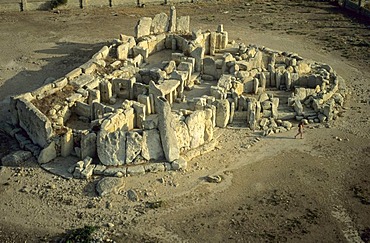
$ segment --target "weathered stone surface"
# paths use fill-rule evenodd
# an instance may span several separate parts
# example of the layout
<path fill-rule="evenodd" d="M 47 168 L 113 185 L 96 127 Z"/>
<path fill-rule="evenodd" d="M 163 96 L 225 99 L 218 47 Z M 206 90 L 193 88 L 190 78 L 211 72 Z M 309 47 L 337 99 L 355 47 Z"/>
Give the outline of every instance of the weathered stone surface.
<path fill-rule="evenodd" d="M 106 177 L 102 179 L 97 183 L 96 190 L 101 197 L 110 194 L 117 194 L 124 188 L 125 184 L 124 179 L 122 178 L 110 177 Z"/>
<path fill-rule="evenodd" d="M 81 141 L 81 149 L 80 158 L 83 159 L 88 156 L 92 158 L 96 156 L 96 139 L 97 137 L 95 133 L 90 133 L 86 135 L 84 135 L 82 136 Z"/>
<path fill-rule="evenodd" d="M 121 165 L 125 164 L 126 152 L 126 136 L 127 126 L 125 114 L 119 113 L 114 114 L 104 121 L 101 127 L 101 130 L 98 134 L 97 139 L 97 153 L 100 160 L 102 164 L 107 165 Z"/>
<path fill-rule="evenodd" d="M 185 34 L 190 32 L 190 17 L 188 16 L 179 16 L 181 17 L 177 17 L 176 24 L 176 32 Z"/>
<path fill-rule="evenodd" d="M 187 166 L 187 162 L 184 158 L 180 157 L 178 159 L 174 160 L 171 164 L 172 171 L 173 170 L 186 170 Z"/>
<path fill-rule="evenodd" d="M 171 6 L 170 10 L 169 25 L 169 32 L 175 32 L 176 30 L 176 22 L 177 18 L 176 14 L 176 10 L 175 6 Z"/>
<path fill-rule="evenodd" d="M 179 148 L 177 143 L 176 134 L 176 122 L 171 112 L 171 108 L 169 104 L 165 98 L 161 97 L 157 97 L 156 103 L 156 110 L 158 114 L 158 129 L 160 133 L 162 143 L 162 147 L 167 161 L 171 162 L 179 158 Z"/>
<path fill-rule="evenodd" d="M 145 169 L 143 165 L 134 165 L 136 166 L 131 166 L 127 167 L 127 174 L 133 176 L 137 175 L 141 175 L 145 174 Z"/>
<path fill-rule="evenodd" d="M 196 111 L 186 118 L 186 123 L 189 130 L 190 140 L 190 148 L 194 148 L 198 147 L 203 144 L 204 144 L 205 122 L 205 112 L 203 111 Z"/>
<path fill-rule="evenodd" d="M 105 80 L 104 79 L 101 83 L 100 81 L 99 87 L 100 91 L 101 99 L 103 102 L 109 102 L 111 97 L 112 97 L 112 85 L 109 81 Z"/>
<path fill-rule="evenodd" d="M 19 166 L 24 162 L 25 162 L 31 158 L 32 157 L 32 153 L 28 151 L 19 150 L 6 156 L 1 159 L 1 162 L 3 166 Z"/>
<path fill-rule="evenodd" d="M 158 130 L 154 129 L 150 130 L 147 130 L 143 131 L 142 151 L 141 154 L 145 159 L 149 161 L 152 160 L 158 160 L 164 158 L 164 157 L 161 140 L 160 139 L 160 135 Z"/>
<path fill-rule="evenodd" d="M 301 100 L 296 99 L 294 103 L 294 109 L 297 115 L 299 116 L 303 114 L 303 107 L 300 101 Z"/>
<path fill-rule="evenodd" d="M 137 156 L 138 155 L 140 154 L 141 150 L 143 137 L 138 133 L 136 132 L 129 132 L 127 133 L 126 142 L 126 164 L 131 164 Z"/>
<path fill-rule="evenodd" d="M 169 19 L 167 15 L 168 14 L 163 13 L 159 13 L 158 15 L 157 13 L 153 19 L 152 24 L 152 30 L 154 34 L 163 33 L 163 32 L 167 32 L 169 27 Z"/>
<path fill-rule="evenodd" d="M 87 165 L 81 173 L 81 178 L 83 179 L 87 179 L 91 178 L 91 175 L 92 177 L 94 171 L 95 165 L 90 165 L 92 164 L 88 165 Z"/>
<path fill-rule="evenodd" d="M 52 160 L 57 157 L 56 147 L 55 146 L 55 142 L 53 141 L 46 147 L 43 150 L 42 149 L 38 158 L 38 163 L 41 164 L 47 163 L 51 161 Z"/>
<path fill-rule="evenodd" d="M 229 120 L 230 112 L 230 106 L 229 101 L 225 99 L 226 100 L 216 100 L 216 126 L 222 128 L 227 126 Z"/>
<path fill-rule="evenodd" d="M 190 145 L 190 138 L 189 131 L 188 127 L 185 122 L 180 120 L 176 126 L 176 136 L 179 149 L 182 151 L 189 149 Z"/>
<path fill-rule="evenodd" d="M 146 17 L 142 17 L 138 22 L 135 28 L 135 37 L 138 38 L 143 36 L 150 35 L 151 28 L 152 22 L 152 18 Z"/>
<path fill-rule="evenodd" d="M 144 164 L 144 168 L 146 172 L 160 172 L 165 171 L 165 167 L 164 163 L 149 163 L 145 165 Z"/>
<path fill-rule="evenodd" d="M 129 200 L 134 202 L 139 201 L 139 196 L 138 194 L 135 190 L 131 189 L 127 191 L 127 196 Z"/>
<path fill-rule="evenodd" d="M 272 103 L 271 104 L 271 114 L 274 119 L 277 119 L 279 115 L 278 113 L 279 99 L 280 98 L 272 98 L 270 99 Z"/>

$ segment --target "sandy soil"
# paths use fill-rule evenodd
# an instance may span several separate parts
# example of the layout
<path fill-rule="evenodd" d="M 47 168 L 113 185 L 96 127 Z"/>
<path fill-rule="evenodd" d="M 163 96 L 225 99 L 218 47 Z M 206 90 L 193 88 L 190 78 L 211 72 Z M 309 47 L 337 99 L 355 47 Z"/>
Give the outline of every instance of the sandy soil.
<path fill-rule="evenodd" d="M 369 242 L 370 238 L 370 97 L 370 39 L 369 22 L 359 19 L 326 2 L 277 0 L 273 1 L 229 1 L 225 3 L 177 5 L 178 15 L 190 14 L 193 27 L 215 30 L 217 23 L 223 23 L 231 38 L 241 42 L 259 44 L 275 49 L 295 52 L 306 58 L 330 64 L 347 81 L 349 93 L 344 112 L 327 127 L 313 124 L 307 127 L 304 139 L 292 139 L 297 130 L 262 138 L 254 143 L 256 134 L 246 129 L 220 129 L 216 131 L 220 144 L 214 152 L 196 158 L 189 162 L 189 169 L 184 172 L 159 173 L 126 178 L 126 187 L 120 194 L 102 198 L 98 197 L 95 188 L 98 178 L 89 181 L 61 179 L 40 169 L 34 160 L 28 161 L 21 167 L 0 167 L 0 242 L 47 242 L 58 239 L 68 230 L 82 227 L 86 225 L 99 226 L 100 238 L 113 239 L 119 242 L 342 242 Z M 144 9 L 134 8 L 97 9 L 49 12 L 0 13 L 0 98 L 2 111 L 1 119 L 8 119 L 6 104 L 9 96 L 39 88 L 47 77 L 59 77 L 83 63 L 106 42 L 118 37 L 120 33 L 133 34 L 133 27 L 140 16 L 151 16 L 162 11 L 168 12 L 168 6 L 148 6 Z M 0 133 L 0 158 L 16 148 L 15 141 Z M 221 183 L 213 184 L 203 179 L 208 175 L 220 175 L 223 179 Z M 128 200 L 127 191 L 131 189 L 137 192 L 139 201 Z M 151 203 L 162 201 L 162 207 L 152 209 Z"/>

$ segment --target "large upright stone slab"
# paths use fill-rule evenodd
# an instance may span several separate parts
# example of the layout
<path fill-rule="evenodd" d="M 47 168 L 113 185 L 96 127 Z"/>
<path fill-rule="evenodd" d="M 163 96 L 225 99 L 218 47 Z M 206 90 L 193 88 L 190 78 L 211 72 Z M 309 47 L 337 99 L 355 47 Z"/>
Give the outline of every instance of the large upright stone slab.
<path fill-rule="evenodd" d="M 181 16 L 177 18 L 176 27 L 176 32 L 180 33 L 185 34 L 190 32 L 190 16 Z"/>
<path fill-rule="evenodd" d="M 154 34 L 163 33 L 168 31 L 169 25 L 169 19 L 166 13 L 161 13 L 154 16 L 152 23 L 152 30 Z"/>
<path fill-rule="evenodd" d="M 158 114 L 158 127 L 162 143 L 162 147 L 167 161 L 171 162 L 179 158 L 179 150 L 176 137 L 176 122 L 172 114 L 170 105 L 166 99 L 162 97 L 157 97 L 155 104 L 156 104 L 156 110 Z"/>
<path fill-rule="evenodd" d="M 83 159 L 88 156 L 88 157 L 93 158 L 96 156 L 96 134 L 93 132 L 86 135 L 83 135 L 81 138 L 81 159 Z"/>
<path fill-rule="evenodd" d="M 157 129 L 150 129 L 152 130 L 147 130 L 143 131 L 143 135 L 142 148 L 141 154 L 145 159 L 149 161 L 152 160 L 158 160 L 164 158 L 163 150 L 159 132 Z"/>
<path fill-rule="evenodd" d="M 222 100 L 217 100 L 216 107 L 216 126 L 219 127 L 223 128 L 227 126 L 229 120 L 230 114 L 230 104 L 228 100 L 226 99 Z"/>
<path fill-rule="evenodd" d="M 142 142 L 143 138 L 142 137 L 139 133 L 135 132 L 129 132 L 127 133 L 126 142 L 126 164 L 131 164 L 140 153 L 141 152 Z"/>
<path fill-rule="evenodd" d="M 171 6 L 170 10 L 169 25 L 169 32 L 176 32 L 176 21 L 177 19 L 176 10 L 175 6 Z"/>
<path fill-rule="evenodd" d="M 138 22 L 135 28 L 135 37 L 137 38 L 141 38 L 139 37 L 150 35 L 151 28 L 152 22 L 152 18 L 148 17 L 142 17 Z"/>
<path fill-rule="evenodd" d="M 200 110 L 196 111 L 186 118 L 186 123 L 188 127 L 189 131 L 190 139 L 190 148 L 196 148 L 204 144 L 205 123 L 205 112 L 203 111 L 198 111 Z"/>
<path fill-rule="evenodd" d="M 121 165 L 125 164 L 126 152 L 126 135 L 127 127 L 126 118 L 123 113 L 115 113 L 105 120 L 101 126 L 101 129 L 97 137 L 97 153 L 100 160 L 102 164 L 107 165 Z"/>

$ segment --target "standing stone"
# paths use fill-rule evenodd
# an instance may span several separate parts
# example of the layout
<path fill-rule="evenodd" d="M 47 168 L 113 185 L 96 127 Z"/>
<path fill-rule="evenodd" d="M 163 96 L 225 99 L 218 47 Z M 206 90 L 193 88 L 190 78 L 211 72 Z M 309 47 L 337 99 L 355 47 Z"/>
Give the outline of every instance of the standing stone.
<path fill-rule="evenodd" d="M 216 103 L 216 126 L 219 127 L 223 128 L 226 127 L 229 121 L 230 113 L 230 105 L 228 100 L 226 99 L 222 100 L 217 100 Z"/>
<path fill-rule="evenodd" d="M 210 55 L 213 56 L 215 55 L 216 49 L 216 37 L 217 37 L 215 32 L 211 32 L 210 37 Z"/>
<path fill-rule="evenodd" d="M 205 49 L 203 47 L 199 46 L 198 46 L 190 53 L 191 57 L 194 57 L 195 59 L 195 70 L 196 72 L 200 72 L 202 71 L 204 55 L 205 53 Z"/>
<path fill-rule="evenodd" d="M 176 134 L 176 122 L 172 114 L 170 105 L 166 99 L 162 97 L 157 97 L 155 104 L 156 104 L 156 110 L 158 114 L 158 127 L 160 134 L 164 154 L 167 161 L 171 162 L 179 158 L 179 148 L 177 143 Z"/>
<path fill-rule="evenodd" d="M 212 109 L 206 109 L 205 112 L 205 125 L 204 138 L 205 142 L 210 142 L 213 138 L 213 129 L 212 118 L 213 112 L 212 114 Z"/>
<path fill-rule="evenodd" d="M 284 77 L 287 91 L 290 91 L 291 89 L 292 81 L 291 77 L 291 73 L 287 71 L 284 73 Z"/>
<path fill-rule="evenodd" d="M 96 155 L 96 139 L 97 137 L 95 133 L 93 132 L 86 135 L 82 135 L 81 140 L 81 147 L 80 158 L 83 159 L 88 156 L 89 157 L 94 158 Z"/>
<path fill-rule="evenodd" d="M 256 106 L 257 100 L 254 98 L 248 98 L 247 109 L 247 124 L 248 124 L 250 129 L 254 130 L 256 125 Z"/>
<path fill-rule="evenodd" d="M 99 86 L 101 97 L 102 102 L 109 102 L 111 97 L 112 97 L 112 85 L 109 81 L 105 80 L 101 81 L 103 82 L 100 82 Z"/>
<path fill-rule="evenodd" d="M 168 31 L 169 25 L 169 21 L 167 14 L 163 13 L 159 13 L 158 15 L 157 13 L 153 19 L 152 24 L 152 30 L 154 34 L 163 33 Z"/>
<path fill-rule="evenodd" d="M 282 74 L 278 71 L 276 71 L 275 74 L 275 80 L 276 88 L 279 89 L 280 89 Z"/>
<path fill-rule="evenodd" d="M 190 32 L 190 16 L 181 16 L 177 18 L 176 23 L 176 32 L 184 34 L 186 34 Z"/>
<path fill-rule="evenodd" d="M 233 122 L 235 110 L 235 102 L 231 102 L 230 107 L 230 113 L 229 124 L 232 124 Z"/>
<path fill-rule="evenodd" d="M 102 123 L 101 128 L 98 134 L 97 139 L 97 153 L 100 160 L 103 165 L 121 165 L 125 164 L 126 152 L 126 139 L 127 123 L 125 115 L 121 113 L 116 113 L 111 116 Z"/>
<path fill-rule="evenodd" d="M 138 38 L 144 36 L 150 35 L 151 28 L 152 22 L 152 18 L 146 17 L 142 17 L 138 22 L 135 28 L 135 37 Z"/>
<path fill-rule="evenodd" d="M 271 111 L 272 114 L 271 114 L 274 119 L 277 119 L 278 117 L 278 110 L 279 102 L 279 98 L 271 98 L 271 103 L 272 101 L 271 106 L 272 106 Z"/>
<path fill-rule="evenodd" d="M 255 117 L 257 121 L 260 120 L 261 116 L 261 102 L 257 101 L 256 104 L 256 116 Z"/>
<path fill-rule="evenodd" d="M 265 92 L 266 86 L 266 81 L 267 83 L 266 79 L 266 75 L 262 72 L 261 71 L 260 78 L 260 87 L 261 87 L 263 92 Z"/>
<path fill-rule="evenodd" d="M 120 45 L 117 48 L 117 58 L 120 60 L 126 60 L 128 58 L 130 43 L 124 43 Z"/>
<path fill-rule="evenodd" d="M 61 142 L 60 140 L 61 146 L 61 155 L 62 157 L 66 157 L 70 155 L 72 153 L 74 144 L 73 141 L 73 136 L 72 129 L 68 128 L 66 133 L 61 137 Z"/>
<path fill-rule="evenodd" d="M 177 125 L 176 128 L 176 134 L 179 150 L 180 148 L 180 151 L 188 150 L 190 147 L 190 137 L 189 130 L 187 124 L 183 121 L 179 120 Z"/>
<path fill-rule="evenodd" d="M 91 105 L 94 103 L 92 102 L 100 102 L 100 90 L 94 89 L 88 89 L 88 104 Z"/>
<path fill-rule="evenodd" d="M 254 78 L 253 81 L 253 88 L 254 94 L 257 94 L 258 93 L 259 81 L 257 78 Z"/>
<path fill-rule="evenodd" d="M 295 99 L 294 105 L 294 109 L 297 115 L 300 116 L 303 114 L 303 107 L 299 99 Z"/>
<path fill-rule="evenodd" d="M 126 142 L 126 164 L 131 164 L 140 153 L 141 152 L 142 142 L 143 138 L 142 137 L 139 133 L 135 132 L 129 132 L 127 133 Z"/>
<path fill-rule="evenodd" d="M 196 148 L 203 144 L 204 144 L 204 140 L 205 122 L 205 112 L 203 111 L 198 111 L 200 110 L 196 111 L 186 118 L 186 123 L 188 127 L 189 131 L 190 139 L 190 148 Z"/>
<path fill-rule="evenodd" d="M 176 14 L 176 10 L 175 6 L 171 6 L 170 10 L 169 25 L 169 31 L 172 32 L 176 32 L 176 21 L 177 17 Z"/>
<path fill-rule="evenodd" d="M 158 160 L 163 158 L 164 157 L 161 140 L 160 139 L 160 135 L 158 130 L 154 129 L 150 130 L 147 130 L 143 131 L 142 151 L 141 154 L 143 158 L 149 161 L 152 160 Z"/>

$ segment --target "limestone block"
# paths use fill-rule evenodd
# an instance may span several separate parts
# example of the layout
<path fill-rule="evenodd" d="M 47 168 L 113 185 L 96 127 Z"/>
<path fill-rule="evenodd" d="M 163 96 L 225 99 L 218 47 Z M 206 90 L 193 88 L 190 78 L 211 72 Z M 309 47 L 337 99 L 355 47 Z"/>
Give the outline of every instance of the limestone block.
<path fill-rule="evenodd" d="M 127 174 L 131 176 L 134 176 L 141 175 L 145 174 L 145 169 L 143 165 L 134 165 L 136 166 L 131 166 L 127 167 Z"/>
<path fill-rule="evenodd" d="M 65 134 L 61 136 L 60 142 L 61 148 L 61 155 L 62 157 L 66 157 L 70 155 L 72 153 L 74 144 L 73 137 L 72 129 L 70 129 L 68 128 L 66 133 Z"/>
<path fill-rule="evenodd" d="M 100 91 L 95 89 L 88 89 L 88 104 L 91 105 L 92 105 L 93 102 L 100 102 Z"/>
<path fill-rule="evenodd" d="M 102 102 L 109 102 L 111 97 L 112 97 L 112 85 L 109 81 L 105 80 L 104 79 L 101 83 L 100 81 L 99 88 Z"/>
<path fill-rule="evenodd" d="M 201 47 L 202 46 L 198 46 L 192 50 L 190 54 L 191 57 L 195 58 L 195 70 L 196 72 L 200 72 L 202 71 L 204 55 L 205 53 L 205 48 Z"/>
<path fill-rule="evenodd" d="M 162 143 L 162 147 L 167 161 L 171 162 L 179 158 L 179 150 L 176 137 L 176 122 L 172 114 L 170 105 L 166 99 L 162 97 L 157 97 L 156 103 L 156 110 L 158 114 L 158 129 L 160 133 Z"/>
<path fill-rule="evenodd" d="M 126 152 L 126 139 L 127 123 L 125 115 L 122 113 L 115 113 L 105 120 L 102 125 L 97 137 L 97 153 L 100 160 L 103 165 L 121 165 L 125 164 Z"/>
<path fill-rule="evenodd" d="M 295 88 L 294 93 L 295 100 L 296 99 L 297 99 L 301 101 L 302 101 L 307 97 L 307 93 L 306 88 L 302 88 L 299 87 Z"/>
<path fill-rule="evenodd" d="M 138 22 L 135 28 L 135 37 L 138 38 L 144 36 L 150 35 L 151 28 L 152 22 L 152 18 L 146 17 L 142 17 Z"/>
<path fill-rule="evenodd" d="M 275 80 L 276 88 L 279 89 L 280 89 L 281 82 L 282 80 L 282 73 L 278 71 L 276 71 L 275 74 Z"/>
<path fill-rule="evenodd" d="M 169 19 L 167 15 L 168 14 L 163 13 L 159 13 L 158 15 L 157 13 L 153 19 L 152 24 L 152 30 L 154 34 L 163 33 L 163 32 L 167 32 L 169 27 Z"/>
<path fill-rule="evenodd" d="M 289 92 L 290 91 L 292 84 L 291 73 L 287 71 L 285 72 L 284 73 L 284 77 L 286 88 Z"/>
<path fill-rule="evenodd" d="M 142 149 L 141 154 L 143 158 L 149 161 L 154 160 L 158 160 L 164 158 L 164 156 L 159 132 L 156 128 L 151 130 L 144 130 L 143 133 Z"/>
<path fill-rule="evenodd" d="M 112 84 L 113 93 L 118 96 L 117 97 L 125 99 L 132 99 L 134 98 L 133 91 L 133 87 L 136 82 L 136 78 L 134 77 L 133 77 L 129 79 L 113 79 L 112 82 L 113 86 Z"/>
<path fill-rule="evenodd" d="M 215 61 L 213 57 L 207 57 L 203 59 L 203 74 L 210 75 L 214 77 L 215 79 L 217 76 L 216 65 Z"/>
<path fill-rule="evenodd" d="M 41 147 L 49 146 L 48 145 L 54 133 L 50 120 L 30 102 L 23 98 L 19 98 L 16 103 L 16 109 L 18 113 L 19 125 L 21 128 L 25 130 L 34 144 L 38 144 Z"/>
<path fill-rule="evenodd" d="M 187 87 L 191 79 L 192 72 L 192 70 L 193 72 L 191 63 L 187 62 L 182 62 L 178 65 L 177 70 L 180 71 L 184 71 L 188 73 L 187 78 L 187 82 L 183 85 L 186 87 Z"/>
<path fill-rule="evenodd" d="M 140 55 L 143 57 L 143 61 L 146 62 L 149 56 L 149 49 L 141 47 L 136 46 L 134 47 L 133 48 L 133 54 L 135 58 L 137 56 Z"/>
<path fill-rule="evenodd" d="M 56 158 L 57 156 L 56 145 L 54 141 L 47 146 L 43 149 L 41 151 L 38 158 L 38 163 L 41 164 L 47 163 Z"/>
<path fill-rule="evenodd" d="M 82 74 L 74 79 L 73 79 L 69 82 L 71 85 L 77 89 L 78 88 L 80 88 L 89 83 L 93 81 L 94 80 L 94 76 L 87 74 Z"/>
<path fill-rule="evenodd" d="M 259 79 L 255 78 L 253 80 L 253 90 L 254 94 L 257 94 L 258 93 L 259 83 Z"/>
<path fill-rule="evenodd" d="M 303 107 L 300 101 L 301 100 L 296 99 L 294 103 L 294 109 L 297 115 L 300 116 L 303 114 Z"/>
<path fill-rule="evenodd" d="M 139 133 L 135 132 L 129 132 L 127 133 L 126 142 L 126 164 L 131 164 L 140 153 L 141 151 L 142 144 L 143 138 Z"/>
<path fill-rule="evenodd" d="M 109 194 L 117 194 L 124 188 L 125 184 L 124 180 L 123 178 L 111 177 L 105 177 L 99 181 L 96 186 L 96 190 L 101 197 L 102 197 Z"/>
<path fill-rule="evenodd" d="M 196 111 L 191 114 L 191 115 L 187 117 L 185 121 L 187 125 L 189 130 L 190 140 L 190 148 L 196 148 L 203 144 L 204 144 L 205 123 L 205 112 L 203 111 Z"/>
<path fill-rule="evenodd" d="M 149 163 L 145 165 L 144 166 L 145 172 L 161 172 L 165 171 L 165 165 L 162 163 Z"/>
<path fill-rule="evenodd" d="M 177 17 L 176 24 L 176 32 L 179 33 L 185 34 L 190 32 L 190 16 L 179 16 L 181 17 Z"/>
<path fill-rule="evenodd" d="M 167 29 L 171 32 L 176 32 L 176 27 L 177 23 L 176 22 L 177 18 L 176 14 L 176 10 L 175 6 L 171 6 L 170 10 L 169 25 L 169 29 Z"/>
<path fill-rule="evenodd" d="M 96 157 L 96 134 L 92 132 L 86 135 L 82 135 L 81 138 L 81 147 L 80 158 L 83 159 L 88 156 L 89 157 L 93 158 Z"/>
<path fill-rule="evenodd" d="M 304 74 L 306 74 L 310 73 L 311 69 L 310 65 L 304 61 L 299 61 L 298 63 L 297 70 L 300 76 Z"/>
<path fill-rule="evenodd" d="M 260 77 L 259 79 L 260 83 L 259 85 L 262 89 L 263 93 L 265 91 L 266 87 L 266 83 L 267 81 L 266 76 L 264 72 L 262 72 L 260 73 Z"/>
<path fill-rule="evenodd" d="M 20 150 L 13 153 L 7 155 L 2 158 L 1 161 L 2 166 L 12 166 L 17 167 L 21 166 L 23 162 L 25 162 L 30 159 L 31 159 L 32 155 L 32 152 Z"/>
<path fill-rule="evenodd" d="M 187 161 L 183 158 L 181 157 L 177 159 L 172 162 L 171 165 L 172 170 L 186 170 L 187 168 Z"/>
<path fill-rule="evenodd" d="M 146 114 L 148 115 L 152 113 L 151 110 L 151 108 L 150 99 L 148 95 L 139 94 L 141 95 L 138 95 L 138 102 L 144 105 L 145 105 L 146 109 Z"/>
<path fill-rule="evenodd" d="M 189 130 L 187 124 L 183 121 L 180 120 L 176 126 L 176 133 L 177 143 L 180 150 L 183 151 L 188 150 L 190 147 L 190 137 Z"/>
<path fill-rule="evenodd" d="M 132 97 L 134 97 L 131 99 L 137 99 L 139 95 L 148 95 L 149 91 L 149 89 L 148 85 L 147 85 L 140 83 L 137 82 L 133 83 L 132 93 Z M 130 95 L 131 97 L 131 94 Z"/>
<path fill-rule="evenodd" d="M 143 122 L 142 120 L 142 128 L 145 130 L 157 129 L 158 127 L 158 116 L 157 114 L 153 114 L 153 115 L 146 116 L 146 118 Z"/>
<path fill-rule="evenodd" d="M 333 119 L 334 115 L 334 107 L 335 103 L 334 100 L 332 100 L 328 102 L 323 105 L 323 107 L 322 111 L 325 116 L 327 119 L 327 121 L 331 121 Z"/>
<path fill-rule="evenodd" d="M 288 121 L 283 121 L 282 124 L 282 126 L 288 130 L 290 130 L 292 127 L 292 123 Z"/>
<path fill-rule="evenodd" d="M 235 102 L 230 100 L 229 98 L 230 106 L 230 113 L 229 122 L 227 123 L 232 124 L 233 122 L 235 110 Z"/>
<path fill-rule="evenodd" d="M 226 99 L 222 100 L 216 100 L 216 126 L 219 127 L 223 128 L 226 127 L 229 121 L 230 113 L 230 105 L 228 100 Z"/>
<path fill-rule="evenodd" d="M 279 98 L 272 98 L 270 99 L 272 103 L 271 106 L 271 114 L 274 119 L 277 119 L 278 117 L 278 110 L 279 102 Z"/>
<path fill-rule="evenodd" d="M 122 44 L 117 47 L 117 58 L 120 60 L 127 60 L 129 54 L 130 44 L 131 43 L 124 43 Z"/>
<path fill-rule="evenodd" d="M 268 100 L 264 100 L 266 101 L 261 102 L 261 106 L 263 111 L 266 110 L 271 110 L 272 108 L 272 102 Z"/>
<path fill-rule="evenodd" d="M 166 66 L 163 70 L 168 74 L 172 73 L 175 69 L 176 71 L 176 62 L 173 60 L 171 60 Z"/>
<path fill-rule="evenodd" d="M 94 171 L 95 165 L 91 165 L 91 164 L 87 166 L 81 171 L 80 175 L 82 179 L 87 179 L 91 178 L 91 175 L 92 177 Z"/>
<path fill-rule="evenodd" d="M 256 108 L 257 100 L 254 98 L 248 98 L 247 101 L 247 123 L 250 129 L 251 128 L 253 131 L 256 127 Z"/>
<path fill-rule="evenodd" d="M 133 106 L 135 113 L 135 118 L 136 116 L 134 127 L 141 128 L 142 128 L 142 121 L 145 120 L 146 114 L 146 106 L 138 102 L 134 102 L 133 105 Z"/>

